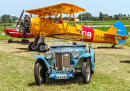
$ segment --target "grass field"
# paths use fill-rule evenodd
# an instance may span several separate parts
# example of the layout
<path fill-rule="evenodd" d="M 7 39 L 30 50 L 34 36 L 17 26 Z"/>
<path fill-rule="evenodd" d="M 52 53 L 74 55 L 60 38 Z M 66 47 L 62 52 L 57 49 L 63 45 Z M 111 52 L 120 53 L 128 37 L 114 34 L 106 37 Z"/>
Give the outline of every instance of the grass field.
<path fill-rule="evenodd" d="M 112 21 L 84 21 L 80 22 L 82 21 L 78 21 L 75 23 L 82 25 L 112 25 L 117 21 L 114 20 Z M 130 25 L 130 20 L 118 20 L 120 21 L 125 25 Z M 71 25 L 74 25 L 74 22 L 72 21 L 71 20 L 69 24 Z"/>
<path fill-rule="evenodd" d="M 28 44 L 23 44 L 18 41 L 14 43 L 10 44 L 9 44 L 5 41 L 1 41 L 0 44 L 0 49 L 1 47 L 0 54 L 0 67 L 1 71 L 0 78 L 0 90 L 3 91 L 11 91 L 9 90 L 18 91 L 51 91 L 49 90 L 56 91 L 82 91 L 96 91 L 98 90 L 102 91 L 115 90 L 123 91 L 124 90 L 129 91 L 130 89 L 130 51 L 126 51 L 130 49 L 130 47 L 123 47 L 123 48 L 118 46 L 117 49 L 106 48 L 104 47 L 111 46 L 108 44 L 107 46 L 102 44 L 92 44 L 93 49 L 94 47 L 96 58 L 95 69 L 95 73 L 96 74 L 92 75 L 90 84 L 82 84 L 82 78 L 80 77 L 75 78 L 77 79 L 61 80 L 47 79 L 47 83 L 40 86 L 36 86 L 34 78 L 34 66 L 36 59 L 32 58 L 38 53 L 36 52 L 32 52 L 28 51 L 27 46 L 28 48 Z M 47 45 L 52 45 L 52 42 L 54 42 L 57 44 L 59 43 L 54 41 L 46 40 Z M 39 53 L 42 54 L 44 53 Z"/>

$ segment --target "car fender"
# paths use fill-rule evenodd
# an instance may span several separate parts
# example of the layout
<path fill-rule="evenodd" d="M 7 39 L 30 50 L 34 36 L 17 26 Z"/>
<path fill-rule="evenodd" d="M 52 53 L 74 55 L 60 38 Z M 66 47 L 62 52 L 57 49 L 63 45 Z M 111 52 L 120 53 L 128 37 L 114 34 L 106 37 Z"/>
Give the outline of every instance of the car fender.
<path fill-rule="evenodd" d="M 40 60 L 44 61 L 45 64 L 48 69 L 49 69 L 49 68 L 51 65 L 44 56 L 40 55 L 35 55 L 34 58 L 37 59 L 42 59 Z"/>
<path fill-rule="evenodd" d="M 82 63 L 84 59 L 90 57 L 90 53 L 85 53 L 79 56 L 79 60 L 75 63 L 74 67 L 78 68 L 82 68 Z"/>
<path fill-rule="evenodd" d="M 95 56 L 94 58 L 95 53 L 94 55 L 94 51 L 91 47 L 90 49 L 91 61 L 92 68 L 94 71 L 94 61 L 95 59 L 94 60 Z"/>

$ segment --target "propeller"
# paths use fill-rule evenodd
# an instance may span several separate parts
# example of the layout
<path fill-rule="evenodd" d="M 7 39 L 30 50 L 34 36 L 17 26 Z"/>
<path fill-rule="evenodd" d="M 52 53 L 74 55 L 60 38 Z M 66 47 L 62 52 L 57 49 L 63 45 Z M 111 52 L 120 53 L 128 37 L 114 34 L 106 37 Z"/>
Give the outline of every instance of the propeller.
<path fill-rule="evenodd" d="M 17 21 L 16 29 L 19 24 L 24 12 L 24 9 L 21 14 L 18 22 Z"/>

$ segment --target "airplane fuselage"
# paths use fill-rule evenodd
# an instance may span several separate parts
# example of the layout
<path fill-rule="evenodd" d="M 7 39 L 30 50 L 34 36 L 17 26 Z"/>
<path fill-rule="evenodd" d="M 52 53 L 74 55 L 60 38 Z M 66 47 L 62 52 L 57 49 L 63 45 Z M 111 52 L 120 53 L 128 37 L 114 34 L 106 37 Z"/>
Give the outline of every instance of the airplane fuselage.
<path fill-rule="evenodd" d="M 92 42 L 105 43 L 117 43 L 114 37 L 110 36 L 112 37 L 105 35 L 106 32 L 96 29 L 90 28 L 91 27 L 82 26 L 82 34 L 90 37 L 91 38 L 83 39 L 83 40 L 87 42 Z"/>
<path fill-rule="evenodd" d="M 11 37 L 22 38 L 34 38 L 36 36 L 34 34 L 26 33 L 26 37 L 23 36 L 23 32 L 20 32 L 15 29 L 6 29 L 2 31 L 6 32 L 7 35 Z"/>

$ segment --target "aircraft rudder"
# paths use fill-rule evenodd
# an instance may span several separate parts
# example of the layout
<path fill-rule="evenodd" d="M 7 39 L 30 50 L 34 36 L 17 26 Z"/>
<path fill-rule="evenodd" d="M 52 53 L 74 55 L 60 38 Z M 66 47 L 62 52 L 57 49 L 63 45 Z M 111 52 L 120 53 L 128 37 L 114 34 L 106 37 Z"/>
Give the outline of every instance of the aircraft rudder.
<path fill-rule="evenodd" d="M 117 28 L 116 34 L 123 35 L 123 36 L 127 36 L 125 27 L 124 26 L 122 22 L 120 21 L 116 21 L 113 25 L 113 27 Z M 116 38 L 119 44 L 122 43 L 123 43 L 127 40 L 121 40 L 117 38 Z"/>
<path fill-rule="evenodd" d="M 120 21 L 116 21 L 113 25 L 113 27 L 117 28 L 116 34 L 118 34 L 122 35 L 127 36 L 125 27 L 124 26 L 122 22 Z"/>

